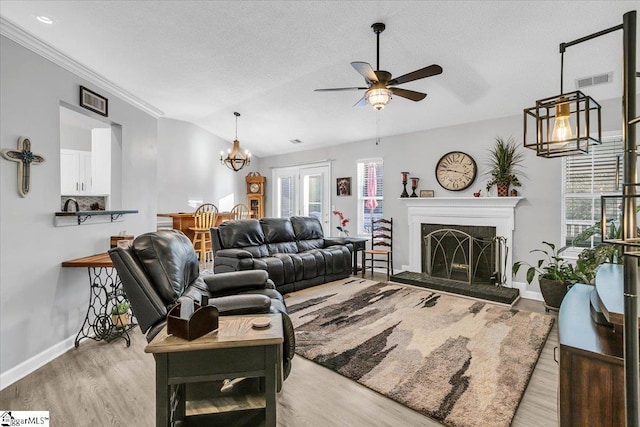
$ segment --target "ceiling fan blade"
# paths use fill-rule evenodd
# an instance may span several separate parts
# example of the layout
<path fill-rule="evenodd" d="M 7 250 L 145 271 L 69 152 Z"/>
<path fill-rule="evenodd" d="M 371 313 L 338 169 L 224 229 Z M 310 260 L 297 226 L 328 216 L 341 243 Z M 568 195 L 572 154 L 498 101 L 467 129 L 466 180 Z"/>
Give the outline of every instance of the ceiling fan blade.
<path fill-rule="evenodd" d="M 397 95 L 413 101 L 420 101 L 424 99 L 427 95 L 427 94 L 419 92 L 399 88 L 391 87 L 393 88 L 389 88 L 395 96 L 396 95 Z"/>
<path fill-rule="evenodd" d="M 412 72 L 393 79 L 388 82 L 388 85 L 396 85 L 405 83 L 428 77 L 436 75 L 441 74 L 443 70 L 439 65 L 434 64 L 429 66 Z"/>
<path fill-rule="evenodd" d="M 365 90 L 369 88 L 365 87 L 346 87 L 344 88 L 331 88 L 317 89 L 313 90 L 319 92 L 328 91 L 344 91 L 361 90 Z"/>
<path fill-rule="evenodd" d="M 356 107 L 358 108 L 366 106 L 368 103 L 365 97 L 363 97 L 352 107 Z"/>
<path fill-rule="evenodd" d="M 369 84 L 378 82 L 378 78 L 375 72 L 369 63 L 363 62 L 351 62 L 352 67 L 362 75 Z"/>

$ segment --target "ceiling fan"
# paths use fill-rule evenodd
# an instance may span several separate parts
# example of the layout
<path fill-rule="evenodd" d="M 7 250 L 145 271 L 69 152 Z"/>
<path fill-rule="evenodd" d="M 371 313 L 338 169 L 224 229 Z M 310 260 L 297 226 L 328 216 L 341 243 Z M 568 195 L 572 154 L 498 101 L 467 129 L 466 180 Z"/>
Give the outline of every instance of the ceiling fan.
<path fill-rule="evenodd" d="M 366 90 L 365 94 L 353 107 L 362 107 L 368 103 L 378 110 L 381 110 L 391 100 L 392 94 L 414 101 L 420 101 L 425 98 L 427 94 L 420 92 L 395 87 L 394 86 L 413 81 L 436 75 L 441 74 L 443 70 L 439 65 L 434 64 L 392 79 L 392 75 L 388 71 L 380 70 L 379 61 L 379 39 L 380 35 L 385 29 L 385 23 L 374 23 L 371 27 L 377 38 L 377 56 L 376 71 L 374 71 L 371 65 L 365 62 L 351 62 L 352 67 L 364 77 L 367 87 L 351 87 L 339 88 L 317 89 L 314 91 L 335 91 Z"/>

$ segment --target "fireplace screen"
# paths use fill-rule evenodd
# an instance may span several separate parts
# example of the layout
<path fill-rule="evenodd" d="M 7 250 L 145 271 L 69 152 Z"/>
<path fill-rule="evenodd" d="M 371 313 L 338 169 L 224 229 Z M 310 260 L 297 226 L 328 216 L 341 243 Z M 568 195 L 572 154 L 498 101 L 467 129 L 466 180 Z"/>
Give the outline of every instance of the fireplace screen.
<path fill-rule="evenodd" d="M 505 238 L 495 236 L 495 227 L 473 227 L 439 228 L 425 234 L 423 225 L 424 246 L 423 251 L 423 272 L 433 279 L 471 284 L 494 284 L 501 285 L 505 283 L 501 266 L 505 244 Z M 475 236 L 466 231 L 476 231 Z M 479 228 L 488 229 L 477 232 Z"/>

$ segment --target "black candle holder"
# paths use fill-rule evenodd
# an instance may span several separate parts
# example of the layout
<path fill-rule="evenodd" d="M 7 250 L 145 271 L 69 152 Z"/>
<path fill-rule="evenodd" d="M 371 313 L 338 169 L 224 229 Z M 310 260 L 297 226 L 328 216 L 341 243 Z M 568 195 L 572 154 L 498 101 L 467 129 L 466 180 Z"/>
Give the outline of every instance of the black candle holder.
<path fill-rule="evenodd" d="M 406 186 L 408 182 L 408 176 L 409 172 L 401 172 L 403 188 L 403 191 L 400 197 L 402 198 L 406 198 L 410 196 L 409 195 L 407 191 Z"/>
<path fill-rule="evenodd" d="M 412 198 L 416 198 L 418 197 L 415 191 L 416 190 L 418 186 L 419 178 L 415 177 L 411 177 L 410 179 L 411 181 L 411 185 L 412 193 L 410 197 Z"/>

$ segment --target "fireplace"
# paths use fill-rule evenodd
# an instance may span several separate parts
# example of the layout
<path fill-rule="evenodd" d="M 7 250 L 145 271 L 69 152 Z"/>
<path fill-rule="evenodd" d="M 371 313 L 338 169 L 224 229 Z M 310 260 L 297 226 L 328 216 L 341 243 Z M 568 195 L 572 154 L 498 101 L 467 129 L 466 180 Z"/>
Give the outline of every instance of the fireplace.
<path fill-rule="evenodd" d="M 515 227 L 515 207 L 523 197 L 438 197 L 436 198 L 408 198 L 402 199 L 407 206 L 409 232 L 409 265 L 402 268 L 412 272 L 424 272 L 424 238 L 423 225 L 427 224 L 457 229 L 466 232 L 464 227 L 489 227 L 501 241 L 501 245 L 503 256 L 502 267 L 503 286 L 511 287 L 512 279 L 512 263 L 513 231 Z"/>
<path fill-rule="evenodd" d="M 485 226 L 469 226 L 434 224 L 421 224 L 422 242 L 422 272 L 426 274 L 432 279 L 459 282 L 470 284 L 502 284 L 501 263 L 500 239 L 496 239 L 495 227 Z"/>

